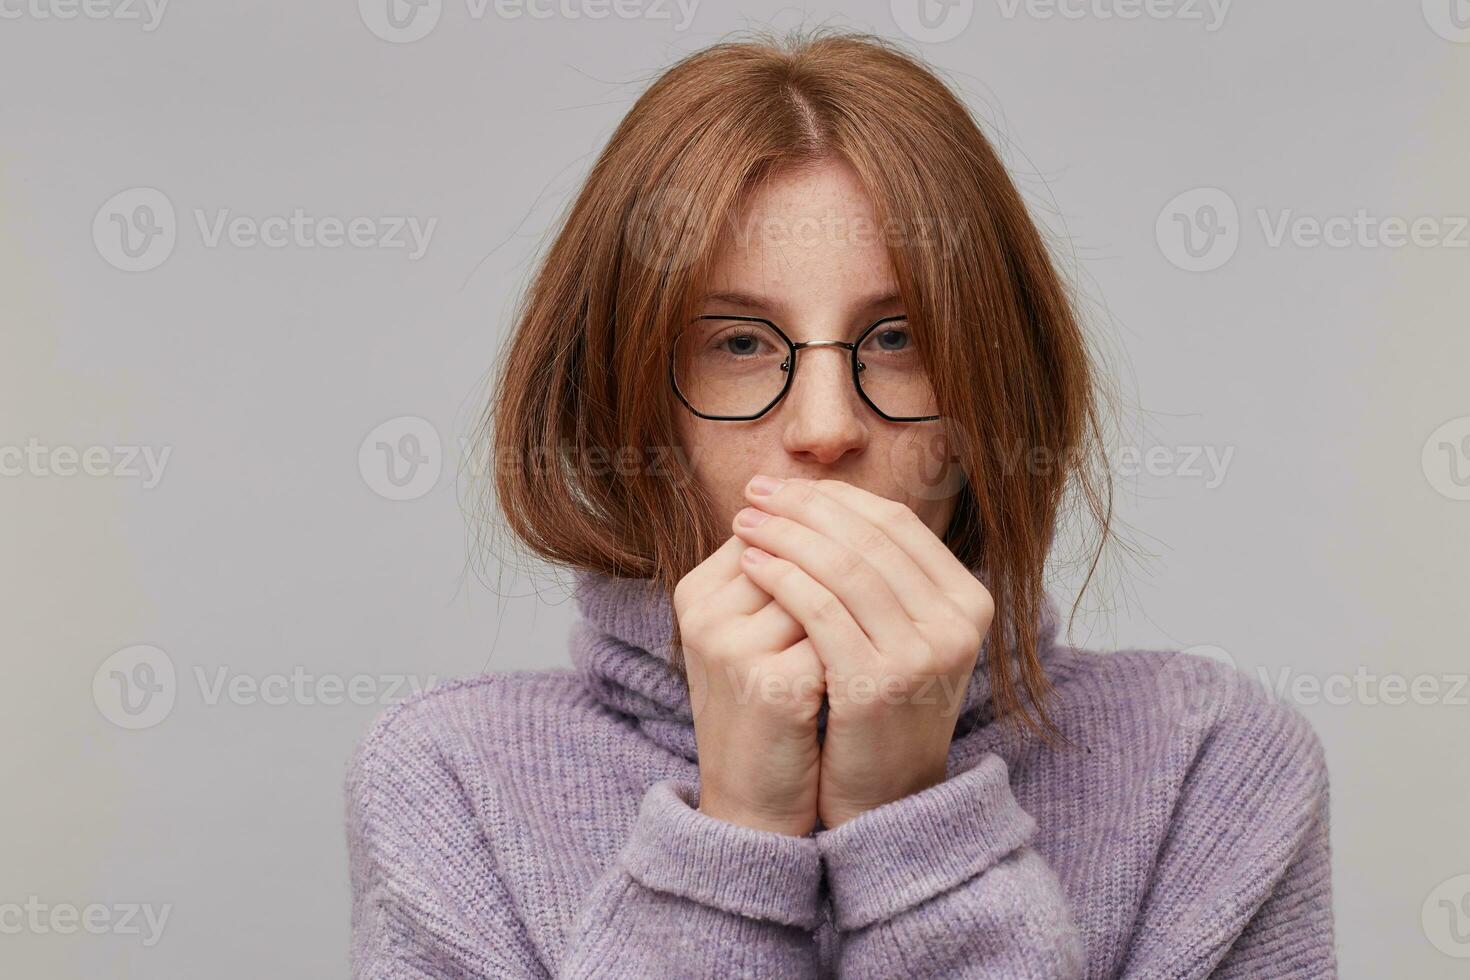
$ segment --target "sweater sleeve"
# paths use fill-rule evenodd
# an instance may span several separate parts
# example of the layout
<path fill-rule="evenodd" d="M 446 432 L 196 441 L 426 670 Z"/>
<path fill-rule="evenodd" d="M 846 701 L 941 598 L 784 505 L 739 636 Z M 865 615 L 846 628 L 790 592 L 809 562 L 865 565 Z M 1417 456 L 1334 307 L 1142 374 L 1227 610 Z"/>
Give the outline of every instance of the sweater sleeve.
<path fill-rule="evenodd" d="M 810 977 L 816 974 L 817 949 L 811 933 L 820 915 L 820 860 L 814 840 L 739 827 L 697 811 L 693 785 L 667 778 L 646 790 L 625 843 L 585 896 L 560 963 L 551 963 L 533 941 L 497 868 L 493 847 L 466 798 L 461 779 L 423 733 L 387 735 L 380 725 L 356 752 L 347 777 L 347 829 L 352 897 L 351 976 L 376 980 L 467 978 L 646 978 L 652 976 Z"/>
<path fill-rule="evenodd" d="M 866 812 L 817 836 L 831 890 L 835 924 L 842 934 L 838 968 L 839 976 L 933 978 L 996 977 L 1060 980 L 1084 976 L 1084 947 L 1056 874 L 1030 844 L 1038 827 L 1011 794 L 1006 763 L 996 754 L 987 754 L 973 767 L 934 786 Z"/>
<path fill-rule="evenodd" d="M 817 837 L 832 889 L 835 921 L 843 936 L 839 958 L 841 976 L 1067 978 L 1108 974 L 1125 979 L 1319 980 L 1336 976 L 1331 904 L 1327 775 L 1320 742 L 1300 714 L 1239 680 L 1223 683 L 1212 668 L 1199 670 L 1203 710 L 1159 715 L 1165 742 L 1185 754 L 1174 793 L 1161 780 L 1153 785 L 1165 830 L 1144 897 L 1113 972 L 1103 961 L 1090 963 L 1058 878 L 1030 844 L 1037 827 L 1011 794 L 1005 760 L 987 753 L 976 766 L 935 786 L 868 812 Z"/>

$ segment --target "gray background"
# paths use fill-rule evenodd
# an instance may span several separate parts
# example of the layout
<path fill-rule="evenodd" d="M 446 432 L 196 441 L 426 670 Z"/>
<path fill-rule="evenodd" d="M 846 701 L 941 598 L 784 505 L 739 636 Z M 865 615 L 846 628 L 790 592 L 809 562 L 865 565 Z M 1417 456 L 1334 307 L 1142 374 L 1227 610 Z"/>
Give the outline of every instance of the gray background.
<path fill-rule="evenodd" d="M 102 935 L 30 927 L 0 932 L 0 971 L 7 976 L 232 977 L 345 975 L 348 901 L 340 783 L 348 752 L 401 680 L 563 664 L 571 607 L 551 576 L 511 571 L 492 555 L 478 574 L 464 506 L 475 489 L 465 449 L 511 309 L 552 224 L 640 87 L 675 58 L 745 26 L 851 25 L 903 40 L 947 71 L 998 143 L 1041 220 L 1071 243 L 1063 255 L 1126 402 L 1115 440 L 1122 517 L 1141 557 L 1115 552 L 1071 634 L 1078 645 L 1193 648 L 1337 694 L 1288 693 L 1323 737 L 1331 770 L 1336 919 L 1343 976 L 1463 977 L 1470 952 L 1466 654 L 1470 480 L 1466 233 L 1470 30 L 1456 30 L 1450 0 L 1350 5 L 1322 0 L 1228 5 L 1223 20 L 1195 2 L 1128 19 L 1128 0 L 1078 0 L 1066 7 L 961 2 L 924 37 L 909 5 L 698 4 L 688 24 L 673 6 L 495 8 L 446 0 L 421 40 L 385 39 L 384 2 L 174 4 L 149 28 L 147 8 L 10 0 L 0 7 L 0 452 L 13 463 L 0 478 L 3 804 L 0 810 L 0 906 L 106 907 Z M 428 249 L 210 243 L 194 217 L 291 215 L 437 220 Z M 111 214 L 134 216 L 134 187 L 160 191 L 176 211 L 177 241 L 155 269 L 127 272 Z M 1394 247 L 1358 231 L 1341 247 L 1271 236 L 1282 217 L 1320 221 L 1361 212 L 1371 221 L 1428 218 L 1420 242 Z M 146 727 L 131 729 L 112 670 L 137 680 L 137 644 L 175 668 Z M 245 685 L 291 673 L 358 688 L 357 703 L 328 703 L 292 690 L 268 704 Z M 1175 215 L 1225 231 L 1196 270 L 1184 251 Z M 119 921 L 128 904 L 169 910 L 156 943 Z M 424 460 L 404 487 L 389 480 L 379 441 Z M 131 475 L 129 447 L 170 452 L 160 480 Z M 99 453 L 91 474 L 70 471 L 68 450 Z M 1136 473 L 1127 448 L 1154 450 L 1153 466 Z M 1059 572 L 1053 594 L 1070 601 L 1076 577 Z"/>

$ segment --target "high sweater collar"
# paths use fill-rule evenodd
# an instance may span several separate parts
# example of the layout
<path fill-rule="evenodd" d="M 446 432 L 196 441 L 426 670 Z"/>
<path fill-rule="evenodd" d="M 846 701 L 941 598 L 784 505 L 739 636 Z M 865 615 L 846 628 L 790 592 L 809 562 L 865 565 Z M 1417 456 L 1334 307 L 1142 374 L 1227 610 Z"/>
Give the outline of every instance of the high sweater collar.
<path fill-rule="evenodd" d="M 672 664 L 673 609 L 671 600 L 653 579 L 614 577 L 580 568 L 574 572 L 576 601 L 582 617 L 573 628 L 570 653 L 576 671 L 593 696 L 613 710 L 634 717 L 642 731 L 655 741 L 691 761 L 697 760 L 691 709 L 685 681 Z M 990 677 L 985 667 L 990 645 L 988 636 L 982 644 L 976 666 L 969 679 L 956 726 L 957 734 L 969 731 L 991 719 Z M 1037 652 L 1043 671 L 1052 676 L 1058 650 L 1056 639 L 1058 616 L 1054 599 L 1045 594 L 1037 632 Z M 825 706 L 818 720 L 820 727 L 825 722 Z M 981 572 L 971 569 L 984 582 Z"/>

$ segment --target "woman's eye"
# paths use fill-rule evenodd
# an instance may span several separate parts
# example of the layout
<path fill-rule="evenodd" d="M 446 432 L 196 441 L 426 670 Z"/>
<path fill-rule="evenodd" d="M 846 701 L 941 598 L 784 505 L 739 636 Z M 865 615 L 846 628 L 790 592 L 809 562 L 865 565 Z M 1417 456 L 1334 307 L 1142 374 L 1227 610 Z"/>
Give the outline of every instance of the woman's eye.
<path fill-rule="evenodd" d="M 759 352 L 761 342 L 759 337 L 753 334 L 734 334 L 726 337 L 720 341 L 719 345 L 725 352 L 739 356 L 748 356 Z"/>
<path fill-rule="evenodd" d="M 889 353 L 898 353 L 912 350 L 911 339 L 907 325 L 900 326 L 878 329 L 869 336 L 864 346 L 872 350 Z"/>

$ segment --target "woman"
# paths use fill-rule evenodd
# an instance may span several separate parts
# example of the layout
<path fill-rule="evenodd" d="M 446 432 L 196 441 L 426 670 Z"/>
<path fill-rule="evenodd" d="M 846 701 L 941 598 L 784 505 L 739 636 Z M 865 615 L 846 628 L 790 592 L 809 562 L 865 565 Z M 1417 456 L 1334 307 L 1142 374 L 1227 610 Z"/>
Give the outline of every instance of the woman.
<path fill-rule="evenodd" d="M 1006 171 L 962 105 L 930 71 L 874 37 L 823 35 L 713 46 L 678 63 L 638 100 L 595 165 L 524 300 L 490 414 L 498 501 L 512 530 L 537 555 L 575 570 L 580 613 L 569 670 L 493 674 L 447 686 L 390 710 L 361 743 L 348 779 L 355 975 L 378 977 L 1321 977 L 1334 975 L 1326 775 L 1320 743 L 1301 716 L 1209 659 L 1152 650 L 1098 654 L 1062 645 L 1041 574 L 1068 487 L 1108 529 L 1097 469 L 1095 377 L 1065 290 Z"/>

